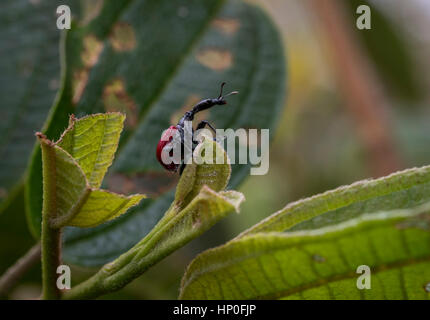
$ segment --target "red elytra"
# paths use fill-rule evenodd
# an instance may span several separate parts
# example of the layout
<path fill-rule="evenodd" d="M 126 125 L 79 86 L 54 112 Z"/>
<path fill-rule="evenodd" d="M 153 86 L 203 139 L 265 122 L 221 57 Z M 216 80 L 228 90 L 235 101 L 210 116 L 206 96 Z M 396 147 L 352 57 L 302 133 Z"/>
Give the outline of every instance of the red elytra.
<path fill-rule="evenodd" d="M 170 126 L 163 134 L 160 140 L 157 145 L 156 154 L 157 159 L 164 168 L 169 171 L 176 171 L 179 165 L 174 163 L 166 164 L 162 161 L 162 151 L 166 145 L 172 141 L 175 134 L 176 130 L 178 130 L 176 126 Z M 170 155 L 172 155 L 172 151 L 170 151 Z"/>

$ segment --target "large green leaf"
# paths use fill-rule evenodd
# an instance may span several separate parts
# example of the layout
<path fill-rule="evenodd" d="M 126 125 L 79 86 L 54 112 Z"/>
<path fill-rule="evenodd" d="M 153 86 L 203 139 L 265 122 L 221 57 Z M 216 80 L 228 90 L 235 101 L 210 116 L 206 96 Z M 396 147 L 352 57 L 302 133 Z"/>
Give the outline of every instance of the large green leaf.
<path fill-rule="evenodd" d="M 423 287 L 428 281 L 427 274 L 420 275 L 420 271 L 428 269 L 430 261 L 430 228 L 429 224 L 430 196 L 430 166 L 402 171 L 380 179 L 362 181 L 293 203 L 247 230 L 223 246 L 204 252 L 191 263 L 183 279 L 181 298 L 204 298 L 385 298 L 429 298 Z M 367 292 L 357 290 L 355 283 L 358 276 L 355 271 L 359 265 L 369 265 L 376 275 L 373 289 Z"/>
<path fill-rule="evenodd" d="M 67 261 L 83 264 L 100 264 L 112 259 L 125 250 L 130 248 L 151 229 L 170 205 L 174 194 L 168 191 L 177 179 L 165 174 L 155 158 L 155 148 L 162 132 L 199 99 L 217 96 L 220 83 L 225 80 L 229 89 L 240 91 L 240 95 L 229 97 L 229 106 L 217 108 L 203 115 L 219 128 L 274 128 L 283 102 L 285 87 L 285 59 L 278 33 L 266 15 L 256 7 L 236 0 L 180 1 L 131 0 L 127 1 L 106 1 L 98 14 L 87 25 L 77 21 L 68 33 L 63 46 L 66 64 L 63 88 L 51 114 L 44 133 L 50 137 L 58 137 L 66 125 L 68 114 L 73 112 L 78 116 L 98 112 L 119 110 L 127 114 L 125 133 L 120 142 L 120 149 L 106 180 L 107 188 L 126 193 L 153 191 L 160 196 L 137 206 L 127 215 L 95 229 L 85 230 L 67 229 L 64 256 Z M 26 191 L 29 222 L 35 235 L 39 234 L 42 197 L 40 151 L 36 148 L 30 170 Z M 249 172 L 249 165 L 234 165 L 230 185 L 235 187 Z"/>
<path fill-rule="evenodd" d="M 34 132 L 40 130 L 46 118 L 60 84 L 60 71 L 59 46 L 60 32 L 56 26 L 56 9 L 58 5 L 55 1 L 4 0 L 0 4 L 0 56 L 0 94 L 1 98 L 0 109 L 0 206 L 8 196 L 13 196 L 15 186 L 17 191 L 22 183 L 22 178 L 34 145 Z M 61 3 L 70 6 L 75 16 L 79 15 L 79 8 L 75 5 L 76 1 L 66 0 Z"/>
<path fill-rule="evenodd" d="M 377 179 L 360 181 L 348 186 L 341 187 L 337 189 L 289 204 L 285 207 L 239 235 L 240 237 L 261 232 L 265 232 L 308 229 L 312 229 L 341 222 L 358 216 L 367 213 L 414 207 L 424 203 L 430 201 L 430 165 L 420 168 L 410 169 Z"/>
<path fill-rule="evenodd" d="M 429 283 L 430 275 L 430 202 L 425 205 L 414 209 L 367 214 L 337 225 L 314 230 L 279 233 L 256 233 L 230 242 L 225 245 L 202 253 L 190 264 L 182 281 L 180 298 L 185 299 L 430 299 Z M 356 269 L 364 264 L 370 268 L 370 289 L 358 289 L 357 282 L 362 283 Z"/>

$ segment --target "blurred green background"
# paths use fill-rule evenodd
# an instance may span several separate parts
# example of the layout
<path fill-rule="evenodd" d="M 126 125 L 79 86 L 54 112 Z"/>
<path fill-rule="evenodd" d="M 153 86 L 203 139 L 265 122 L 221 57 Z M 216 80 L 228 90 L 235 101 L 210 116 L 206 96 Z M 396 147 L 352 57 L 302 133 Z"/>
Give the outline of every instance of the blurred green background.
<path fill-rule="evenodd" d="M 292 201 L 362 179 L 379 176 L 393 171 L 430 163 L 430 110 L 429 106 L 430 42 L 430 0 L 376 0 L 368 2 L 372 9 L 372 30 L 359 30 L 355 26 L 357 5 L 367 2 L 351 0 L 342 1 L 344 17 L 342 21 L 324 12 L 316 0 L 254 0 L 254 4 L 260 5 L 275 22 L 282 36 L 286 50 L 288 63 L 287 100 L 270 152 L 270 169 L 267 175 L 248 177 L 239 190 L 245 194 L 246 200 L 239 215 L 231 215 L 203 236 L 168 257 L 121 291 L 104 297 L 119 299 L 177 299 L 180 280 L 186 266 L 197 253 L 226 241 Z M 10 208 L 0 216 L 0 274 L 34 243 L 25 224 L 23 206 Z M 21 299 L 38 297 L 40 290 L 40 266 L 34 268 L 13 291 L 8 298 Z M 359 60 L 349 58 L 348 49 L 339 53 L 339 48 L 348 48 L 336 37 L 341 21 L 348 24 L 348 39 L 360 53 Z M 96 270 L 74 267 L 72 272 L 74 284 L 85 278 Z M 379 111 L 375 113 L 365 114 L 366 94 Z M 381 132 L 381 145 L 371 146 L 372 132 Z"/>

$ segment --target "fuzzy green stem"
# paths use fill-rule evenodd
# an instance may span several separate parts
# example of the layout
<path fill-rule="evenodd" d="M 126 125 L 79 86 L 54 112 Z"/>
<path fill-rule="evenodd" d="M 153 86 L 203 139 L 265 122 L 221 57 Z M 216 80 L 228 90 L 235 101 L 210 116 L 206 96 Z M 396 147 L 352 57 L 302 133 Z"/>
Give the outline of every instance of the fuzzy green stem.
<path fill-rule="evenodd" d="M 49 225 L 49 220 L 43 218 L 42 227 L 42 234 L 41 238 L 42 252 L 42 282 L 43 284 L 42 299 L 60 299 L 60 292 L 57 286 L 57 268 L 61 263 L 61 233 L 60 229 L 52 229 Z"/>
<path fill-rule="evenodd" d="M 55 152 L 50 141 L 41 133 L 36 133 L 41 145 L 42 150 L 43 170 L 43 199 L 42 222 L 41 247 L 42 263 L 42 285 L 43 283 L 42 296 L 43 299 L 59 299 L 61 294 L 57 286 L 57 269 L 61 262 L 61 228 L 52 228 L 51 221 L 56 218 L 57 214 L 56 187 Z"/>
<path fill-rule="evenodd" d="M 106 265 L 98 271 L 95 275 L 68 291 L 64 292 L 63 299 L 90 299 L 95 298 L 104 294 L 118 290 L 139 276 L 151 266 L 187 241 L 181 241 L 171 246 L 164 248 L 163 252 L 143 259 L 148 254 L 150 250 L 157 242 L 163 234 L 164 229 L 169 228 L 173 221 L 169 223 L 169 219 L 178 209 L 171 206 L 164 216 L 147 236 L 131 249 L 112 262 Z"/>
<path fill-rule="evenodd" d="M 175 234 L 175 229 L 183 220 L 185 215 L 192 216 L 195 212 L 195 207 L 182 209 L 172 205 L 165 215 L 146 237 L 131 249 L 112 262 L 107 264 L 102 268 L 92 277 L 70 290 L 66 291 L 62 297 L 64 299 L 91 299 L 120 289 L 138 277 L 151 267 L 168 255 L 203 233 L 225 215 L 221 214 L 215 218 L 212 216 L 198 227 L 192 227 L 188 230 L 179 234 Z M 171 235 L 167 239 L 166 235 Z M 224 213 L 228 213 L 227 209 Z"/>

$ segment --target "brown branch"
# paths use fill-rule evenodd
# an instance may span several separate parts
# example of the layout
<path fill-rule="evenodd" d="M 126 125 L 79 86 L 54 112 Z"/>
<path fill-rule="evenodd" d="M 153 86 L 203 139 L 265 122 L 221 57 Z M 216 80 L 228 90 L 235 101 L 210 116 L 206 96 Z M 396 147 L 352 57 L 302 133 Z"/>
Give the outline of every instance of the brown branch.
<path fill-rule="evenodd" d="M 347 17 L 344 2 L 337 0 L 311 0 L 310 4 L 319 20 L 333 58 L 333 65 L 336 71 L 337 79 L 349 112 L 355 121 L 359 136 L 362 141 L 368 156 L 368 166 L 374 176 L 382 176 L 398 170 L 402 167 L 402 163 L 396 151 L 395 145 L 392 139 L 391 130 L 388 118 L 389 105 L 383 91 L 381 84 L 373 67 L 354 32 L 356 21 Z M 360 32 L 371 32 L 371 30 L 364 30 Z"/>
<path fill-rule="evenodd" d="M 34 246 L 23 256 L 0 277 L 0 296 L 4 296 L 13 288 L 23 275 L 33 267 L 36 263 L 40 261 L 41 255 L 41 249 L 40 242 Z"/>

